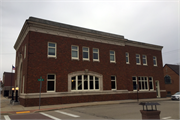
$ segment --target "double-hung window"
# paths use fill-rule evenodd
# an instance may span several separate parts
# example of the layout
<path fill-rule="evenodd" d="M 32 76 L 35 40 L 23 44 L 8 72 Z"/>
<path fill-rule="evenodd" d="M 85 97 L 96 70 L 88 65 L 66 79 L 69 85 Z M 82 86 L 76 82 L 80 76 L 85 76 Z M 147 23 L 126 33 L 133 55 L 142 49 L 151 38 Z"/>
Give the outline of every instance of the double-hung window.
<path fill-rule="evenodd" d="M 110 50 L 110 62 L 116 62 L 115 59 L 115 51 Z"/>
<path fill-rule="evenodd" d="M 153 56 L 153 65 L 156 66 L 157 66 L 157 60 L 156 56 Z"/>
<path fill-rule="evenodd" d="M 111 88 L 112 90 L 116 90 L 116 76 L 111 76 Z"/>
<path fill-rule="evenodd" d="M 130 53 L 126 52 L 126 64 L 129 64 L 129 54 Z"/>
<path fill-rule="evenodd" d="M 143 65 L 147 65 L 147 56 L 146 55 L 142 55 L 143 61 Z"/>
<path fill-rule="evenodd" d="M 56 75 L 54 74 L 48 74 L 47 77 L 47 91 L 50 92 L 50 91 L 54 92 L 55 90 L 56 79 Z"/>
<path fill-rule="evenodd" d="M 95 48 L 93 48 L 93 61 L 99 61 L 99 49 Z"/>
<path fill-rule="evenodd" d="M 89 60 L 89 48 L 87 47 L 83 47 L 83 60 Z"/>
<path fill-rule="evenodd" d="M 72 45 L 71 48 L 71 58 L 73 59 L 77 59 L 78 61 L 79 57 L 79 47 L 74 45 Z"/>
<path fill-rule="evenodd" d="M 48 57 L 56 57 L 56 43 L 48 42 Z"/>
<path fill-rule="evenodd" d="M 139 65 L 141 64 L 140 57 L 140 55 L 138 54 L 136 54 L 136 64 Z"/>
<path fill-rule="evenodd" d="M 149 84 L 150 90 L 154 90 L 153 77 L 149 77 Z"/>

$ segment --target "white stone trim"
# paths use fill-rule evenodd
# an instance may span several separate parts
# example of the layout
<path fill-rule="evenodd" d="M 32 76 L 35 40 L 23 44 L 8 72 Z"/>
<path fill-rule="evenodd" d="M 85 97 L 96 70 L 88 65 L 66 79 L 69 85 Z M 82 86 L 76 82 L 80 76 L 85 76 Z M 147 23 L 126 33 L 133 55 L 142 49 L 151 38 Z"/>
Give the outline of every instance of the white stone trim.
<path fill-rule="evenodd" d="M 127 45 L 132 46 L 143 48 L 151 49 L 155 50 L 159 50 L 161 51 L 163 47 L 161 46 L 144 43 L 132 41 L 125 39 L 124 39 L 123 35 L 122 38 L 120 38 L 112 37 L 110 33 L 104 33 L 108 35 L 105 36 L 100 34 L 98 37 L 97 34 L 93 34 L 91 31 L 89 34 L 88 30 L 86 31 L 85 31 L 87 29 L 83 28 L 84 29 L 83 33 L 82 31 L 78 31 L 78 28 L 77 30 L 73 30 L 66 28 L 57 27 L 49 25 L 38 23 L 30 21 L 26 21 L 22 29 L 14 46 L 14 47 L 17 51 L 19 48 L 19 47 L 29 31 L 32 31 L 36 32 L 49 34 L 61 36 L 73 38 L 77 38 L 83 40 L 98 42 L 103 43 L 116 45 L 123 46 Z"/>

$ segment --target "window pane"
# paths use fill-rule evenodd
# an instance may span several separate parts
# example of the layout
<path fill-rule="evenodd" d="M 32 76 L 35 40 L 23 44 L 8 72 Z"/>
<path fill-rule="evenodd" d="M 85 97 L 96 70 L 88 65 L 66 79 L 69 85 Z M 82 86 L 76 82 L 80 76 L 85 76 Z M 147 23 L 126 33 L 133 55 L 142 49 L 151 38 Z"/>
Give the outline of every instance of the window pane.
<path fill-rule="evenodd" d="M 95 81 L 95 89 L 99 89 L 99 81 Z"/>
<path fill-rule="evenodd" d="M 146 89 L 144 87 L 144 81 L 142 81 L 142 89 Z"/>
<path fill-rule="evenodd" d="M 84 89 L 88 89 L 88 82 L 87 75 L 84 75 Z"/>
<path fill-rule="evenodd" d="M 88 60 L 88 52 L 83 52 L 83 58 L 87 58 Z"/>
<path fill-rule="evenodd" d="M 82 76 L 80 76 L 82 75 L 78 76 L 78 90 L 82 90 Z"/>
<path fill-rule="evenodd" d="M 143 64 L 146 64 L 146 59 L 143 59 Z"/>
<path fill-rule="evenodd" d="M 146 58 L 143 54 L 143 59 L 145 59 Z"/>
<path fill-rule="evenodd" d="M 48 79 L 54 79 L 54 75 L 48 75 Z"/>
<path fill-rule="evenodd" d="M 152 80 L 152 77 L 149 77 L 149 80 Z"/>
<path fill-rule="evenodd" d="M 100 79 L 97 77 L 95 77 L 96 82 L 98 80 Z"/>
<path fill-rule="evenodd" d="M 141 89 L 141 82 L 139 82 L 139 89 Z"/>
<path fill-rule="evenodd" d="M 133 80 L 136 80 L 136 77 L 132 77 Z"/>
<path fill-rule="evenodd" d="M 98 53 L 93 53 L 93 59 L 98 59 Z"/>
<path fill-rule="evenodd" d="M 139 55 L 136 55 L 136 58 L 139 58 Z"/>
<path fill-rule="evenodd" d="M 111 80 L 115 80 L 115 76 L 111 76 Z"/>
<path fill-rule="evenodd" d="M 72 51 L 72 57 L 78 57 L 77 52 L 78 51 Z"/>
<path fill-rule="evenodd" d="M 54 81 L 47 81 L 48 87 L 48 89 L 46 90 L 50 91 L 54 91 Z"/>
<path fill-rule="evenodd" d="M 110 51 L 110 54 L 114 54 L 114 51 Z"/>
<path fill-rule="evenodd" d="M 153 88 L 152 82 L 149 82 L 150 88 L 150 89 L 154 89 Z"/>
<path fill-rule="evenodd" d="M 115 89 L 115 81 L 111 81 L 111 89 Z"/>
<path fill-rule="evenodd" d="M 136 90 L 136 82 L 134 80 L 133 85 L 133 90 Z"/>
<path fill-rule="evenodd" d="M 140 63 L 139 58 L 136 58 L 136 63 Z"/>
<path fill-rule="evenodd" d="M 93 81 L 90 81 L 90 89 L 94 89 L 94 86 Z"/>
<path fill-rule="evenodd" d="M 156 60 L 153 60 L 154 65 L 156 65 Z"/>
<path fill-rule="evenodd" d="M 48 55 L 55 55 L 55 48 L 49 48 L 49 50 L 48 53 L 49 51 Z"/>
<path fill-rule="evenodd" d="M 114 55 L 110 55 L 110 61 L 114 61 Z"/>
<path fill-rule="evenodd" d="M 49 45 L 47 46 L 54 47 L 55 47 L 55 43 L 49 43 Z"/>
<path fill-rule="evenodd" d="M 145 89 L 149 89 L 147 87 L 147 82 L 145 82 Z"/>
<path fill-rule="evenodd" d="M 98 49 L 93 49 L 93 52 L 98 52 Z"/>
<path fill-rule="evenodd" d="M 126 62 L 128 62 L 128 57 L 126 57 Z"/>
<path fill-rule="evenodd" d="M 83 48 L 83 51 L 88 51 L 88 48 Z"/>
<path fill-rule="evenodd" d="M 71 47 L 73 50 L 77 50 L 77 46 L 73 46 Z"/>
<path fill-rule="evenodd" d="M 90 80 L 93 80 L 93 76 L 90 76 Z"/>
<path fill-rule="evenodd" d="M 71 78 L 72 82 L 71 89 L 74 90 L 76 90 L 76 77 L 73 77 Z"/>

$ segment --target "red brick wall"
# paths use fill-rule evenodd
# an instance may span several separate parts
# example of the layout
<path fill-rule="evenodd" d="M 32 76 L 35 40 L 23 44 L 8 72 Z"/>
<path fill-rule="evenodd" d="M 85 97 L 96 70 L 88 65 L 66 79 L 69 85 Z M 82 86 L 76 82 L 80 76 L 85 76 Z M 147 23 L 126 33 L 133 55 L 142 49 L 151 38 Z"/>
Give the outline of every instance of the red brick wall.
<path fill-rule="evenodd" d="M 14 73 L 10 73 L 4 72 L 3 76 L 4 76 L 3 80 L 4 86 L 14 86 L 15 80 L 15 74 Z"/>
<path fill-rule="evenodd" d="M 132 84 L 132 76 L 152 76 L 154 80 L 160 80 L 160 87 L 163 91 L 165 89 L 163 79 L 162 60 L 161 51 L 147 49 L 129 46 L 121 46 L 106 44 L 95 42 L 75 39 L 73 38 L 62 37 L 53 35 L 46 34 L 33 32 L 29 32 L 28 51 L 28 56 L 27 54 L 28 60 L 28 71 L 24 73 L 28 72 L 27 81 L 27 86 L 25 92 L 28 93 L 35 93 L 39 92 L 39 88 L 40 84 L 37 80 L 41 75 L 44 80 L 42 86 L 42 92 L 46 92 L 46 81 L 48 73 L 56 73 L 56 92 L 64 92 L 68 91 L 68 74 L 72 72 L 79 71 L 83 71 L 86 69 L 99 73 L 103 75 L 103 90 L 111 90 L 111 84 L 110 75 L 116 75 L 117 83 L 117 89 L 120 90 L 126 89 L 131 90 L 133 89 Z M 53 58 L 47 58 L 47 42 L 57 42 L 57 59 Z M 71 45 L 79 45 L 79 56 L 80 60 L 71 60 Z M 147 55 L 147 60 L 148 66 L 136 65 L 136 61 L 135 54 L 137 53 L 141 55 L 141 64 L 142 62 L 142 56 L 143 54 Z M 82 61 L 82 47 L 84 46 L 89 47 L 90 51 L 90 61 Z M 100 62 L 93 62 L 92 57 L 92 48 L 99 48 Z M 109 50 L 114 50 L 116 55 L 116 64 L 110 63 Z M 126 64 L 125 57 L 125 52 L 129 52 L 130 58 L 130 64 Z M 153 66 L 153 56 L 157 56 L 157 62 L 158 66 L 156 67 Z"/>
<path fill-rule="evenodd" d="M 59 97 L 45 98 L 41 98 L 41 103 L 42 107 L 43 105 L 47 105 L 64 104 L 77 103 L 88 102 L 103 101 L 118 100 L 133 99 L 137 99 L 137 94 L 135 93 L 132 93 L 128 94 L 115 94 L 99 95 L 95 95 L 79 96 L 75 96 Z M 38 106 L 39 104 L 39 98 L 25 99 L 27 100 L 20 98 L 20 104 L 26 107 L 31 106 Z M 140 97 L 138 97 L 139 99 L 148 98 L 156 98 L 156 93 L 154 92 L 150 92 L 152 93 L 139 93 L 138 96 Z"/>
<path fill-rule="evenodd" d="M 165 88 L 167 92 L 170 91 L 172 96 L 174 94 L 178 91 L 179 91 L 179 75 L 178 75 L 170 68 L 166 65 L 165 65 L 163 69 L 164 73 L 164 78 L 167 74 L 168 75 L 171 77 L 171 82 L 173 83 L 169 84 L 165 84 Z"/>

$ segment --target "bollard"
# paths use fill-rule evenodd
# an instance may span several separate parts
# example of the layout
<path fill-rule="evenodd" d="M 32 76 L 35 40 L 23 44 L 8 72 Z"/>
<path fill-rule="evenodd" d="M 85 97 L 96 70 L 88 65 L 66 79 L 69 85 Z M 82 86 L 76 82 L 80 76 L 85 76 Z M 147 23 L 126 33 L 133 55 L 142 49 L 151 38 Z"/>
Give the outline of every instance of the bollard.
<path fill-rule="evenodd" d="M 142 102 L 138 105 L 143 105 L 143 109 L 144 110 L 140 110 L 140 111 L 142 115 L 142 119 L 160 119 L 160 112 L 162 111 L 157 110 L 156 104 L 157 105 L 161 105 L 159 103 L 151 102 Z M 151 106 L 151 109 L 148 109 L 148 106 Z M 153 104 L 155 107 L 155 109 L 153 109 Z M 144 107 L 144 106 L 146 106 L 146 110 Z"/>

